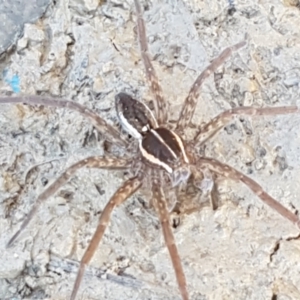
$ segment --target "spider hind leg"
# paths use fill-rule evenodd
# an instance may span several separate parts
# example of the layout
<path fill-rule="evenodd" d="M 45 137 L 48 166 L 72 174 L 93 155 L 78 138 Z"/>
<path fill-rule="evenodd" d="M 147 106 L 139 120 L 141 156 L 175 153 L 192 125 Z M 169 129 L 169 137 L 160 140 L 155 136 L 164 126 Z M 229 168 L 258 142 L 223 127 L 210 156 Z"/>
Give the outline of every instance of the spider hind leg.
<path fill-rule="evenodd" d="M 142 183 L 142 182 L 137 176 L 126 181 L 115 193 L 106 205 L 101 214 L 97 228 L 80 262 L 79 270 L 78 271 L 71 296 L 70 300 L 75 300 L 78 291 L 83 277 L 85 268 L 92 258 L 103 236 L 104 232 L 107 227 L 112 212 L 115 207 L 118 206 L 127 200 L 132 194 L 138 190 Z"/>
<path fill-rule="evenodd" d="M 19 229 L 12 237 L 8 242 L 7 247 L 10 247 L 19 236 L 24 230 L 33 218 L 41 205 L 51 196 L 61 188 L 78 170 L 84 167 L 92 168 L 113 169 L 127 169 L 130 165 L 130 161 L 126 159 L 117 158 L 111 157 L 90 157 L 80 161 L 76 163 L 71 166 L 65 171 L 51 184 L 39 195 L 33 206 L 30 211 L 25 218 Z"/>
<path fill-rule="evenodd" d="M 234 168 L 226 164 L 222 163 L 217 160 L 209 158 L 201 158 L 198 162 L 199 169 L 203 168 L 203 167 L 207 168 L 212 172 L 220 175 L 224 177 L 232 179 L 236 181 L 241 181 L 251 190 L 266 204 L 274 210 L 278 212 L 281 216 L 290 221 L 296 225 L 300 228 L 300 220 L 298 216 L 289 210 L 271 196 L 266 192 L 264 190 L 258 183 L 249 177 L 240 172 Z"/>
<path fill-rule="evenodd" d="M 164 237 L 165 243 L 168 249 L 171 259 L 175 273 L 180 292 L 183 300 L 189 300 L 186 284 L 186 280 L 181 261 L 175 241 L 175 239 L 172 230 L 169 213 L 167 207 L 166 200 L 163 191 L 162 187 L 160 186 L 158 182 L 154 182 L 152 186 L 153 202 L 156 209 L 158 213 Z"/>

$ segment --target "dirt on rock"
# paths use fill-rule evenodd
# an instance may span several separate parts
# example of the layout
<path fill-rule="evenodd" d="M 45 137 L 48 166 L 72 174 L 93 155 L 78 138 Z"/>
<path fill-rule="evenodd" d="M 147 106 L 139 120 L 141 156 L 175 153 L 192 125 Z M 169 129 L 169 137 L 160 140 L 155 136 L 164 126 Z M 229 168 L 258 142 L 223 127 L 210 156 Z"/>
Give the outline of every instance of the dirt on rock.
<path fill-rule="evenodd" d="M 72 163 L 92 155 L 103 155 L 105 146 L 103 134 L 96 131 L 90 123 L 75 111 L 23 105 L 0 105 L 0 299 L 69 299 L 80 260 L 93 234 L 104 205 L 125 179 L 125 172 L 82 169 L 54 196 L 46 201 L 28 227 L 10 249 L 5 245 L 16 230 L 41 191 Z M 178 118 L 180 108 L 193 82 L 206 65 L 224 49 L 247 38 L 247 45 L 229 58 L 203 85 L 192 124 L 207 122 L 224 110 L 239 106 L 253 106 L 257 107 L 299 105 L 300 83 L 300 9 L 296 1 L 202 1 L 194 0 L 154 1 L 143 3 L 150 52 L 169 107 L 170 123 Z M 136 16 L 133 1 L 118 1 L 75 0 L 71 1 L 54 1 L 43 17 L 33 24 L 26 24 L 23 36 L 17 41 L 15 50 L 7 54 L 0 64 L 4 75 L 0 83 L 0 94 L 16 91 L 16 86 L 23 95 L 50 95 L 78 102 L 95 111 L 110 124 L 117 124 L 113 97 L 119 92 L 126 92 L 149 103 L 152 99 L 140 57 L 135 27 Z M 300 234 L 297 228 L 261 202 L 259 198 L 243 185 L 228 179 L 218 179 L 219 207 L 215 212 L 208 206 L 181 216 L 179 225 L 174 232 L 187 280 L 190 299 L 248 299 L 300 299 Z M 174 272 L 156 215 L 148 205 L 150 195 L 141 192 L 136 194 L 114 212 L 103 239 L 85 275 L 77 299 L 89 300 L 94 299 L 180 299 Z M 300 210 L 300 115 L 269 117 L 238 117 L 201 149 L 201 153 L 227 163 L 254 179 L 270 194 L 295 213 Z"/>

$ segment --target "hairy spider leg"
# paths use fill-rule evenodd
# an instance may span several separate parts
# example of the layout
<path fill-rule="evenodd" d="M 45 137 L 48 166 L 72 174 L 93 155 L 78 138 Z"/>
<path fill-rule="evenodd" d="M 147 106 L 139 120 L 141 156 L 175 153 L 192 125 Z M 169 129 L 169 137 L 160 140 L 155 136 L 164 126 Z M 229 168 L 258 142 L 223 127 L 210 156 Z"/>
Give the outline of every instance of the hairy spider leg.
<path fill-rule="evenodd" d="M 260 185 L 249 177 L 240 172 L 234 168 L 226 164 L 222 163 L 217 160 L 210 158 L 200 158 L 197 163 L 199 169 L 205 167 L 215 173 L 227 178 L 237 181 L 241 181 L 259 197 L 263 202 L 276 211 L 282 216 L 298 226 L 300 229 L 300 220 L 298 216 L 293 213 L 281 204 L 267 193 L 263 189 Z"/>
<path fill-rule="evenodd" d="M 160 85 L 154 68 L 152 64 L 150 59 L 147 41 L 146 30 L 141 8 L 139 1 L 135 0 L 135 3 L 137 15 L 137 26 L 140 48 L 143 63 L 145 68 L 146 76 L 149 81 L 150 87 L 154 97 L 154 109 L 157 121 L 160 125 L 166 123 L 168 115 L 167 114 L 167 109 L 165 99 L 164 100 L 162 89 Z"/>
<path fill-rule="evenodd" d="M 201 86 L 206 78 L 211 74 L 216 71 L 219 66 L 228 58 L 230 57 L 232 53 L 238 50 L 246 45 L 246 41 L 245 40 L 241 42 L 229 47 L 222 51 L 220 55 L 211 62 L 201 73 L 195 81 L 192 86 L 187 97 L 185 99 L 179 118 L 177 122 L 176 129 L 179 133 L 182 133 L 184 129 L 188 126 L 193 116 L 199 95 Z"/>
<path fill-rule="evenodd" d="M 207 123 L 199 127 L 195 136 L 191 141 L 194 141 L 194 145 L 198 147 L 214 136 L 216 133 L 224 127 L 237 116 L 243 115 L 252 116 L 270 116 L 291 114 L 300 112 L 300 109 L 296 106 L 283 106 L 279 107 L 267 107 L 263 108 L 245 107 L 238 107 L 225 111 L 221 113 L 217 116 Z"/>
<path fill-rule="evenodd" d="M 89 168 L 93 168 L 110 169 L 108 170 L 117 169 L 127 169 L 131 163 L 129 159 L 118 158 L 114 157 L 90 157 L 80 161 L 76 163 L 71 166 L 65 171 L 51 184 L 39 195 L 33 206 L 18 230 L 8 242 L 7 247 L 10 247 L 17 238 L 20 235 L 30 222 L 36 213 L 41 204 L 51 196 L 60 188 L 75 174 L 78 169 L 85 167 Z"/>
<path fill-rule="evenodd" d="M 91 122 L 99 131 L 105 135 L 108 135 L 108 139 L 113 143 L 120 146 L 126 146 L 129 144 L 125 140 L 120 137 L 119 133 L 113 126 L 109 125 L 106 121 L 96 114 L 91 110 L 76 102 L 72 101 L 52 98 L 41 96 L 18 96 L 16 97 L 0 97 L 0 104 L 8 103 L 15 103 L 13 104 L 21 103 L 30 105 L 34 106 L 35 105 L 42 105 L 50 107 L 61 108 L 67 108 L 72 110 L 77 111 L 82 115 L 91 121 Z"/>
<path fill-rule="evenodd" d="M 188 294 L 186 285 L 186 280 L 181 261 L 176 244 L 174 236 L 172 230 L 169 213 L 168 211 L 166 199 L 162 188 L 158 180 L 154 180 L 152 187 L 152 200 L 155 208 L 158 213 L 163 233 L 166 246 L 167 246 L 171 259 L 175 273 L 180 292 L 182 296 L 183 300 L 188 300 Z"/>
<path fill-rule="evenodd" d="M 114 194 L 106 205 L 101 214 L 97 228 L 80 262 L 80 264 L 76 279 L 74 285 L 70 300 L 75 300 L 81 282 L 84 274 L 85 268 L 92 258 L 103 236 L 104 232 L 107 227 L 112 212 L 115 207 L 118 206 L 124 202 L 134 193 L 141 187 L 142 181 L 139 177 L 135 177 L 126 181 Z"/>

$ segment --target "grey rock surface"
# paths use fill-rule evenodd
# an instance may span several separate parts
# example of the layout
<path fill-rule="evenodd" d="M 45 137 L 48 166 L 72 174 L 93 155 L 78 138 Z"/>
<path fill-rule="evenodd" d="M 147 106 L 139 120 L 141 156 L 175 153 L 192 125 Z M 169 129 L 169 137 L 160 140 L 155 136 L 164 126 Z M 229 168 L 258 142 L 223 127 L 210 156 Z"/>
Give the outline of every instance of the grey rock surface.
<path fill-rule="evenodd" d="M 14 1 L 4 0 L 0 0 L 0 55 L 9 47 L 16 42 L 17 38 L 19 38 L 22 33 L 23 29 L 25 23 L 32 22 L 36 21 L 45 11 L 50 2 L 49 0 L 24 0 Z"/>
<path fill-rule="evenodd" d="M 34 219 L 12 248 L 6 250 L 5 246 L 42 190 L 71 164 L 85 157 L 104 154 L 103 136 L 75 111 L 18 105 L 0 105 L 0 299 L 66 299 L 70 296 L 77 269 L 76 262 L 80 260 L 97 225 L 99 216 L 105 204 L 124 180 L 125 175 L 121 172 L 82 169 L 54 196 L 43 205 Z M 192 83 L 203 68 L 225 48 L 242 40 L 248 34 L 248 44 L 231 58 L 203 84 L 193 123 L 200 124 L 209 120 L 226 109 L 244 105 L 257 107 L 299 105 L 300 82 L 300 10 L 293 1 L 235 1 L 235 10 L 225 1 L 173 1 L 147 1 L 145 16 L 150 52 L 169 106 L 170 119 L 175 120 Z M 135 13 L 133 1 L 58 1 L 48 8 L 45 18 L 33 24 L 25 24 L 23 37 L 16 42 L 16 52 L 9 54 L 0 67 L 6 70 L 6 80 L 0 81 L 0 94 L 18 90 L 25 95 L 48 94 L 76 101 L 94 110 L 111 124 L 117 123 L 114 107 L 114 95 L 123 90 L 149 102 L 152 97 L 145 79 L 135 32 Z M 209 206 L 181 215 L 181 225 L 173 231 L 182 260 L 191 300 L 206 299 L 300 299 L 300 230 L 266 206 L 246 187 L 228 179 L 218 178 L 219 208 L 213 212 Z M 143 191 L 132 197 L 114 212 L 104 238 L 87 270 L 77 299 L 180 299 L 173 270 L 156 215 L 145 203 L 149 203 L 149 193 Z M 264 189 L 294 213 L 300 210 L 300 128 L 299 115 L 270 117 L 238 117 L 200 150 L 206 155 L 228 163 L 260 183 Z"/>

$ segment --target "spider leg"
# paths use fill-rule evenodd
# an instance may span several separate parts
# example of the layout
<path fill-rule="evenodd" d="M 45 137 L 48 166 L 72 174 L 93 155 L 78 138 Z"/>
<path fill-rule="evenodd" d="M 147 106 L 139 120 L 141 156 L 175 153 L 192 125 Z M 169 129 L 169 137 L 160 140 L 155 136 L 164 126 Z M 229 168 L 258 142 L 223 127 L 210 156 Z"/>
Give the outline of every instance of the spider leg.
<path fill-rule="evenodd" d="M 91 240 L 89 245 L 84 254 L 81 260 L 75 283 L 73 289 L 72 294 L 70 299 L 73 300 L 75 299 L 81 282 L 83 277 L 85 268 L 92 258 L 101 240 L 110 218 L 112 212 L 115 207 L 118 206 L 128 199 L 133 193 L 137 191 L 140 186 L 141 186 L 142 182 L 137 176 L 126 181 L 115 193 L 106 205 L 104 209 L 101 214 L 97 228 Z"/>
<path fill-rule="evenodd" d="M 91 121 L 92 124 L 102 133 L 106 135 L 107 134 L 111 142 L 116 144 L 120 146 L 127 146 L 127 142 L 120 137 L 119 132 L 115 128 L 110 125 L 103 119 L 91 110 L 76 102 L 68 100 L 64 100 L 39 96 L 21 96 L 17 97 L 0 97 L 0 104 L 9 103 L 24 103 L 30 105 L 44 105 L 50 107 L 62 108 L 66 108 L 77 111 L 82 115 Z"/>
<path fill-rule="evenodd" d="M 135 0 L 135 4 L 137 13 L 137 28 L 139 40 L 141 54 L 143 63 L 145 68 L 146 76 L 149 81 L 151 90 L 154 96 L 154 108 L 158 123 L 161 124 L 165 123 L 167 120 L 167 116 L 166 103 L 163 97 L 162 89 L 160 85 L 154 68 L 151 62 L 149 55 L 145 25 L 140 4 L 138 0 Z"/>
<path fill-rule="evenodd" d="M 201 73 L 193 84 L 190 90 L 188 95 L 185 100 L 181 111 L 180 116 L 177 122 L 176 128 L 178 132 L 182 132 L 189 124 L 192 118 L 197 103 L 197 99 L 199 95 L 201 85 L 206 78 L 211 74 L 216 71 L 217 68 L 235 51 L 239 50 L 241 48 L 246 45 L 246 40 L 227 48 L 221 52 L 222 53 L 209 64 Z"/>
<path fill-rule="evenodd" d="M 240 115 L 259 116 L 286 115 L 285 114 L 299 113 L 300 109 L 296 106 L 283 106 L 281 107 L 269 107 L 263 108 L 243 107 L 239 107 L 232 109 L 226 111 L 221 113 L 209 122 L 199 128 L 193 140 L 196 144 L 198 146 L 202 144 L 212 137 L 220 130 L 225 126 L 236 116 Z"/>
<path fill-rule="evenodd" d="M 166 245 L 168 249 L 172 262 L 180 292 L 184 300 L 188 300 L 188 294 L 186 286 L 186 280 L 179 255 L 170 223 L 170 219 L 166 201 L 165 196 L 162 189 L 156 179 L 152 187 L 153 199 L 153 203 L 158 213 Z"/>
<path fill-rule="evenodd" d="M 40 206 L 44 201 L 52 195 L 70 179 L 75 173 L 79 169 L 83 167 L 93 168 L 112 169 L 125 169 L 129 167 L 131 162 L 127 159 L 110 157 L 90 157 L 76 163 L 71 166 L 41 193 L 38 197 L 32 208 L 21 225 L 19 229 L 8 242 L 7 247 L 10 247 L 13 243 L 26 227 L 32 219 Z"/>
<path fill-rule="evenodd" d="M 285 218 L 295 224 L 300 228 L 300 221 L 299 217 L 290 211 L 281 204 L 267 193 L 263 189 L 260 185 L 249 177 L 238 171 L 232 167 L 226 164 L 220 162 L 214 159 L 208 158 L 200 158 L 197 165 L 201 168 L 206 167 L 213 172 L 225 177 L 230 178 L 234 180 L 243 182 L 249 188 L 266 204 L 276 211 Z"/>
<path fill-rule="evenodd" d="M 193 178 L 193 182 L 194 186 L 201 190 L 204 194 L 208 194 L 212 210 L 216 210 L 218 207 L 218 194 L 217 187 L 212 174 L 211 173 L 209 169 L 202 169 L 201 171 L 196 168 L 192 167 Z"/>

